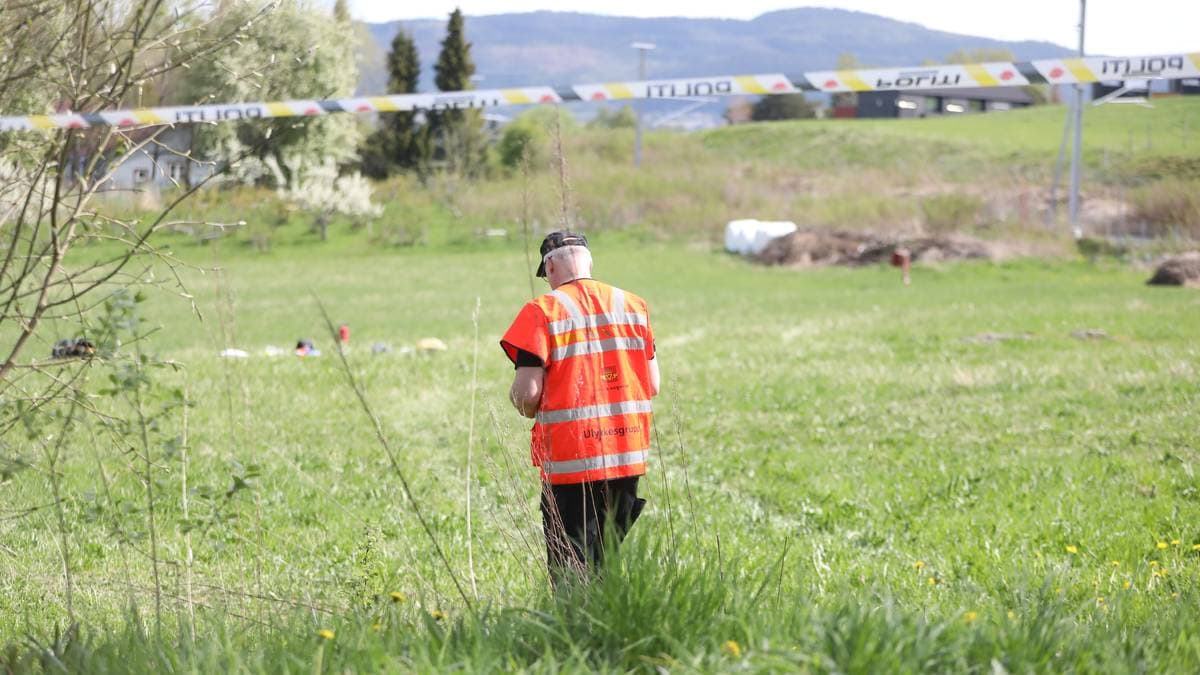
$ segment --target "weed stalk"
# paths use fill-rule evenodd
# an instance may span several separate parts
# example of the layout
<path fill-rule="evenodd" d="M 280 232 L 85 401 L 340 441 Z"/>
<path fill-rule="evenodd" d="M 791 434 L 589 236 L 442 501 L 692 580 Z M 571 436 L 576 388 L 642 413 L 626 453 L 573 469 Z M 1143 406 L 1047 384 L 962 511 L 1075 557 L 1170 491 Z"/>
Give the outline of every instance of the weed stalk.
<path fill-rule="evenodd" d="M 377 416 L 367 399 L 361 384 L 356 377 L 347 360 L 335 327 L 324 304 L 314 291 L 313 295 L 330 335 L 334 341 L 342 370 L 361 407 L 371 423 L 377 440 L 387 456 L 393 470 L 401 484 L 402 490 L 422 528 L 433 546 L 436 554 L 468 610 L 473 614 L 474 606 L 448 559 L 441 545 L 413 494 L 406 476 Z"/>

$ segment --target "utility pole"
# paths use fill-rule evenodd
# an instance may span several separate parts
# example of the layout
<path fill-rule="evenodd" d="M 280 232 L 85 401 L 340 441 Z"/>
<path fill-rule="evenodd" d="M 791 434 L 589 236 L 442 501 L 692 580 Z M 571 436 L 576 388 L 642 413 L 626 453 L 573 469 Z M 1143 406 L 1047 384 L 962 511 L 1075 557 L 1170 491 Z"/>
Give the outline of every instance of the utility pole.
<path fill-rule="evenodd" d="M 642 158 L 642 119 L 640 105 L 635 102 L 635 132 L 634 165 L 640 167 Z M 629 46 L 639 51 L 639 61 L 638 78 L 640 82 L 646 80 L 646 53 L 656 48 L 656 44 L 643 42 L 634 42 Z"/>
<path fill-rule="evenodd" d="M 1082 230 L 1079 224 L 1080 181 L 1082 146 L 1082 120 L 1084 101 L 1084 83 L 1077 83 L 1075 87 L 1073 148 L 1071 168 L 1071 181 L 1069 201 L 1069 219 L 1073 234 L 1077 240 L 1082 237 Z M 1079 42 L 1078 57 L 1083 58 L 1085 54 L 1085 38 L 1086 0 L 1080 0 Z"/>

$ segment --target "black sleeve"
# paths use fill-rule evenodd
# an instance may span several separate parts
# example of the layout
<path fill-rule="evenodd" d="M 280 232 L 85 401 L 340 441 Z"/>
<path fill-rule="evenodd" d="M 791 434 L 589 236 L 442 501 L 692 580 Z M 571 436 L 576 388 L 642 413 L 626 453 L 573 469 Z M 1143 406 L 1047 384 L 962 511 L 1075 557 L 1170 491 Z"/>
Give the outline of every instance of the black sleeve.
<path fill-rule="evenodd" d="M 544 367 L 544 363 L 542 359 L 533 353 L 517 348 L 517 355 L 515 361 L 515 368 L 526 367 Z"/>

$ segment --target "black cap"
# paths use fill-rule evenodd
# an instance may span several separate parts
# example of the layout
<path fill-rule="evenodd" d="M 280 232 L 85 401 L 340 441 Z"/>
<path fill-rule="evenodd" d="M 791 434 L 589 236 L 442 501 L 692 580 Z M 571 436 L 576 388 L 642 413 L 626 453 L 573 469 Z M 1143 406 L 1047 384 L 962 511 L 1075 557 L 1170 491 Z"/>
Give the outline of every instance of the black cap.
<path fill-rule="evenodd" d="M 581 246 L 587 249 L 588 245 L 586 237 L 582 234 L 564 230 L 551 232 L 546 236 L 541 245 L 540 252 L 542 259 L 537 269 L 536 276 L 544 278 L 546 276 L 545 265 L 545 256 L 550 252 L 556 249 L 568 246 Z"/>

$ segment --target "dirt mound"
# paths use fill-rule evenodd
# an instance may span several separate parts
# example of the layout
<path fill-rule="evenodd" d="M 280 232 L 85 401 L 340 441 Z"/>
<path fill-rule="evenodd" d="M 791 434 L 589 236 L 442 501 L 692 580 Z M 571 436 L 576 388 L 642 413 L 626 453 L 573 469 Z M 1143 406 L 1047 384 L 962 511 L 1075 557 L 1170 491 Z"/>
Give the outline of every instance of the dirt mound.
<path fill-rule="evenodd" d="M 828 265 L 859 266 L 881 263 L 890 260 L 893 253 L 899 249 L 908 249 L 912 261 L 932 262 L 962 259 L 990 259 L 995 257 L 992 247 L 983 241 L 959 235 L 920 237 L 886 237 L 871 233 L 808 227 L 772 240 L 756 258 L 762 264 L 795 266 Z"/>
<path fill-rule="evenodd" d="M 1151 285 L 1192 286 L 1200 286 L 1200 252 L 1192 252 L 1177 256 L 1168 258 L 1161 263 L 1147 283 Z"/>

